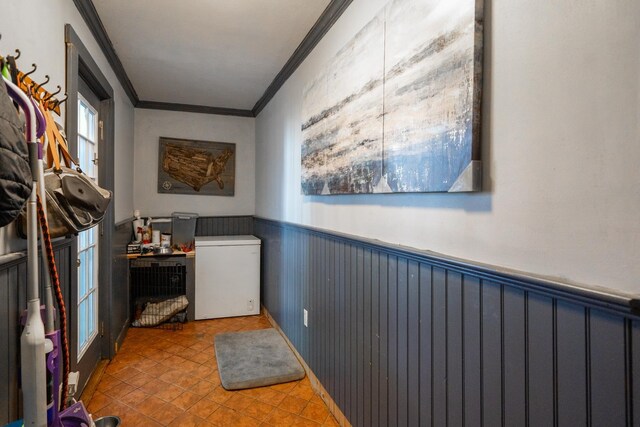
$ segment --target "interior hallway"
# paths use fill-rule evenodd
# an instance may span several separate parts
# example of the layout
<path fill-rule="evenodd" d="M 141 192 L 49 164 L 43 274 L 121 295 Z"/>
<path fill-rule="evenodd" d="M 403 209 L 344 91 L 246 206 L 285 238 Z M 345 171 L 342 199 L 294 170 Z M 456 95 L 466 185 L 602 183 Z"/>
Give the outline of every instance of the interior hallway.
<path fill-rule="evenodd" d="M 123 426 L 240 426 L 334 426 L 338 425 L 322 400 L 313 391 L 307 377 L 299 381 L 265 387 L 236 391 L 227 391 L 221 385 L 213 345 L 213 336 L 218 333 L 260 329 L 272 326 L 264 315 L 191 322 L 184 324 L 183 330 L 174 331 L 158 329 L 130 328 L 120 351 L 107 367 L 90 399 L 83 395 L 89 410 L 96 417 L 115 414 L 121 418 Z"/>

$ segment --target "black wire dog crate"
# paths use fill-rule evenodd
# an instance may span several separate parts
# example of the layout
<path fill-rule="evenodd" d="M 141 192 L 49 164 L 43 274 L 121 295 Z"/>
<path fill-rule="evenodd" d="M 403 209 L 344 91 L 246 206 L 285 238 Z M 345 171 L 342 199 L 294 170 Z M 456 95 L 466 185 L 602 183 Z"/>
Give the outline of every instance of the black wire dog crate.
<path fill-rule="evenodd" d="M 148 259 L 139 259 L 131 260 L 130 269 L 130 295 L 132 327 L 154 327 L 166 329 L 182 329 L 183 324 L 186 320 L 186 310 L 189 303 L 186 296 L 186 265 L 184 259 L 161 260 L 156 258 Z"/>

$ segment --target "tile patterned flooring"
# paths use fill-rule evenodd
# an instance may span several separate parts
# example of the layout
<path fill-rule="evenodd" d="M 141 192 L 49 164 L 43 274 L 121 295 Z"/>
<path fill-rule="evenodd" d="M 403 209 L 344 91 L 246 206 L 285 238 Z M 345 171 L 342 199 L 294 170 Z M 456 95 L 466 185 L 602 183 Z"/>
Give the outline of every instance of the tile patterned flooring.
<path fill-rule="evenodd" d="M 270 327 L 268 320 L 261 315 L 254 316 L 191 322 L 186 323 L 183 330 L 174 331 L 157 329 L 130 328 L 122 347 L 114 359 L 107 367 L 87 405 L 94 418 L 106 415 L 118 415 L 122 420 L 122 427 L 169 426 L 187 427 L 192 426 L 338 426 L 336 421 L 321 398 L 315 394 L 307 377 L 299 381 L 271 386 L 237 391 L 227 391 L 221 386 L 213 346 L 213 338 L 216 333 L 259 329 Z"/>

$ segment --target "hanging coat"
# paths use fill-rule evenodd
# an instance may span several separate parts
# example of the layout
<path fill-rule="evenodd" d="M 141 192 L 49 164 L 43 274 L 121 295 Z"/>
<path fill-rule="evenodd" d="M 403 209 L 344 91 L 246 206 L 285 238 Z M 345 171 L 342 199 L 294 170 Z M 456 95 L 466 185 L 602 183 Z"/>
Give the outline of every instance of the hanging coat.
<path fill-rule="evenodd" d="M 32 187 L 32 177 L 29 164 L 28 149 L 23 132 L 21 131 L 19 119 L 11 99 L 7 93 L 5 84 L 0 77 L 0 227 L 3 227 L 13 221 L 19 214 L 30 195 Z"/>

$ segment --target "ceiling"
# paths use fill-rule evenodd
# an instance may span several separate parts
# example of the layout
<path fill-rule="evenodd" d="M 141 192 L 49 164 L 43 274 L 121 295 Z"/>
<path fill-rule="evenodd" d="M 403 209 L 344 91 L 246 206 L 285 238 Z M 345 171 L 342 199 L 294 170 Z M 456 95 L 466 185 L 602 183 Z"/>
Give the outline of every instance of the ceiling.
<path fill-rule="evenodd" d="M 128 77 L 140 100 L 147 101 L 247 110 L 252 109 L 327 7 L 330 0 L 93 0 L 94 5 Z"/>

